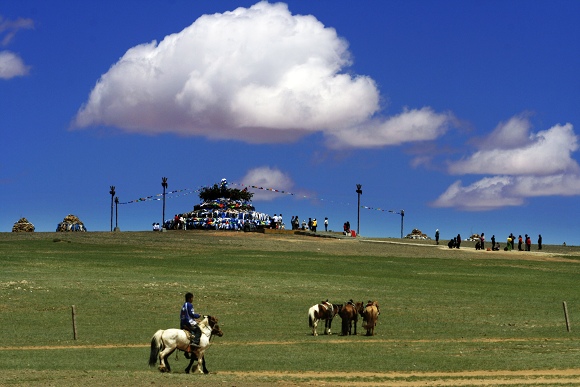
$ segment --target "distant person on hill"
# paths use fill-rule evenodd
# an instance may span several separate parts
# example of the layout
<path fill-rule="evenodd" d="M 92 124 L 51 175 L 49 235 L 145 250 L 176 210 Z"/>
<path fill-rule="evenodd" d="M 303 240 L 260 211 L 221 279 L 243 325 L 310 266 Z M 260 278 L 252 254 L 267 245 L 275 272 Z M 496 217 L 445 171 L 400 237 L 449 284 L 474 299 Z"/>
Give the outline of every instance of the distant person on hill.
<path fill-rule="evenodd" d="M 461 237 L 459 233 L 456 238 L 457 238 L 456 241 L 456 246 L 454 246 L 458 249 L 460 248 L 461 242 Z"/>
<path fill-rule="evenodd" d="M 526 241 L 525 239 L 526 247 L 526 251 L 531 251 L 531 246 L 532 242 L 531 241 L 531 237 L 527 235 L 526 236 Z"/>
<path fill-rule="evenodd" d="M 454 238 L 449 240 L 448 245 L 449 248 L 451 249 L 455 247 L 456 242 L 456 238 L 454 236 Z"/>
<path fill-rule="evenodd" d="M 493 234 L 491 238 L 492 246 L 492 250 L 495 250 L 495 243 L 496 245 L 495 235 Z"/>
<path fill-rule="evenodd" d="M 325 231 L 326 232 L 328 232 L 328 223 L 329 225 L 328 217 L 325 217 L 324 223 Z"/>
<path fill-rule="evenodd" d="M 440 234 L 438 229 L 436 229 L 435 236 L 436 243 L 437 245 L 439 244 L 439 240 Z"/>
<path fill-rule="evenodd" d="M 538 239 L 538 250 L 542 250 L 542 238 L 541 234 L 539 234 Z"/>

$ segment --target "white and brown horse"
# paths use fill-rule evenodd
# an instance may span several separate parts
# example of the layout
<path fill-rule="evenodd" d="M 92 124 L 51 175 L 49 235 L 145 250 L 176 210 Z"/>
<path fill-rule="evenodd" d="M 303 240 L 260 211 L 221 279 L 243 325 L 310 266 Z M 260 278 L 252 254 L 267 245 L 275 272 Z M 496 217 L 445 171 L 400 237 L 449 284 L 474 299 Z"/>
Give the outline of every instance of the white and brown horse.
<path fill-rule="evenodd" d="M 313 336 L 318 336 L 317 329 L 318 322 L 321 320 L 325 320 L 325 329 L 324 334 L 331 335 L 331 327 L 332 321 L 334 317 L 339 311 L 341 305 L 334 305 L 330 303 L 326 302 L 322 302 L 311 307 L 308 312 L 309 326 L 312 330 Z"/>
<path fill-rule="evenodd" d="M 176 349 L 188 352 L 191 352 L 191 358 L 189 366 L 185 369 L 188 374 L 194 361 L 198 360 L 197 369 L 197 373 L 208 373 L 207 369 L 205 365 L 204 354 L 210 345 L 212 336 L 216 335 L 220 337 L 224 335 L 219 326 L 217 318 L 205 315 L 198 324 L 201 331 L 199 346 L 190 345 L 190 333 L 181 329 L 176 329 L 158 330 L 153 336 L 151 340 L 151 349 L 149 363 L 150 367 L 156 365 L 159 358 L 159 369 L 162 372 L 170 372 L 171 370 L 168 360 L 168 358 Z"/>
<path fill-rule="evenodd" d="M 375 327 L 378 319 L 378 315 L 380 314 L 379 306 L 377 301 L 369 301 L 365 307 L 362 314 L 363 320 L 362 327 L 367 330 L 366 336 L 373 336 Z"/>

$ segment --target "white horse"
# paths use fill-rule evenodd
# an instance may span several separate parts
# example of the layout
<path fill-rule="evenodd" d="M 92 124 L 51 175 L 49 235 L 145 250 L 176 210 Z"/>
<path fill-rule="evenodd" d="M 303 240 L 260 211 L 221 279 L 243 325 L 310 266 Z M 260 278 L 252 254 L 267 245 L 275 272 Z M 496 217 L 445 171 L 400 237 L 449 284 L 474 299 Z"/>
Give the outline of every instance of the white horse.
<path fill-rule="evenodd" d="M 172 354 L 176 349 L 191 353 L 190 365 L 186 369 L 186 373 L 188 373 L 194 361 L 198 360 L 197 369 L 197 373 L 209 373 L 205 367 L 204 354 L 211 343 L 212 335 L 223 336 L 223 333 L 219 327 L 217 318 L 211 316 L 205 315 L 198 324 L 201 334 L 199 346 L 190 345 L 190 333 L 181 329 L 176 329 L 158 330 L 153 336 L 151 340 L 151 350 L 150 354 L 149 365 L 153 366 L 157 364 L 157 359 L 159 359 L 159 370 L 162 372 L 170 372 L 171 370 L 168 360 L 168 356 Z"/>
<path fill-rule="evenodd" d="M 313 336 L 318 336 L 317 327 L 319 320 L 325 320 L 325 328 L 324 335 L 331 335 L 331 326 L 332 320 L 339 310 L 339 305 L 334 305 L 327 302 L 322 303 L 314 305 L 308 310 L 309 325 L 312 329 Z"/>

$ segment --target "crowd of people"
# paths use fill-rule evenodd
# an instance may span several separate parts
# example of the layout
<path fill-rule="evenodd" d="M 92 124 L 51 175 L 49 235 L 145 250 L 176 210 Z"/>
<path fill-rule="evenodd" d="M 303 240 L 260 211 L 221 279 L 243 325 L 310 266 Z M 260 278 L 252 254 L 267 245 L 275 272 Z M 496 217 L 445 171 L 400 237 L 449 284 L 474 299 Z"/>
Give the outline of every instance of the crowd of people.
<path fill-rule="evenodd" d="M 281 229 L 286 229 L 282 214 L 274 214 L 273 216 L 255 211 L 247 212 L 213 210 L 215 211 L 196 211 L 186 214 L 177 214 L 171 219 L 166 220 L 162 226 L 167 230 L 190 230 L 194 229 L 215 230 L 254 230 L 258 228 Z M 318 228 L 318 222 L 316 218 L 309 218 L 300 222 L 299 216 L 292 216 L 291 221 L 291 230 L 305 230 L 317 232 Z M 328 217 L 325 217 L 323 224 L 326 232 L 328 231 L 329 223 Z M 161 231 L 161 227 L 159 223 L 153 223 L 153 231 Z"/>
<path fill-rule="evenodd" d="M 187 214 L 177 214 L 171 219 L 165 221 L 163 227 L 167 230 L 190 230 L 194 229 L 215 230 L 235 230 L 254 229 L 258 227 L 283 227 L 282 215 L 276 217 L 276 223 L 269 215 L 255 211 L 249 212 L 238 212 L 214 210 L 215 211 L 197 211 Z M 153 223 L 153 231 L 160 231 L 159 223 Z"/>
<path fill-rule="evenodd" d="M 511 232 L 506 241 L 506 246 L 502 249 L 505 251 L 515 250 L 515 242 L 517 238 L 518 243 L 517 247 L 518 251 L 531 251 L 532 241 L 531 236 L 527 234 L 523 237 L 520 235 L 516 238 L 514 234 Z M 485 233 L 481 233 L 478 237 L 475 238 L 475 250 L 485 250 Z M 449 248 L 460 248 L 461 244 L 461 236 L 459 233 L 457 236 L 449 240 L 448 245 Z M 500 243 L 496 242 L 496 238 L 493 234 L 490 240 L 491 240 L 491 248 L 487 248 L 492 251 L 499 251 L 501 248 Z M 542 251 L 542 237 L 539 233 L 537 243 L 537 249 Z M 437 228 L 436 233 L 436 244 L 439 244 L 439 231 Z"/>
<path fill-rule="evenodd" d="M 291 222 L 292 230 L 306 230 L 314 232 L 317 232 L 318 222 L 316 218 L 308 218 L 308 221 L 304 220 L 300 223 L 300 218 L 297 216 L 292 216 Z M 325 217 L 323 224 L 326 232 L 328 231 L 329 222 L 328 217 Z"/>

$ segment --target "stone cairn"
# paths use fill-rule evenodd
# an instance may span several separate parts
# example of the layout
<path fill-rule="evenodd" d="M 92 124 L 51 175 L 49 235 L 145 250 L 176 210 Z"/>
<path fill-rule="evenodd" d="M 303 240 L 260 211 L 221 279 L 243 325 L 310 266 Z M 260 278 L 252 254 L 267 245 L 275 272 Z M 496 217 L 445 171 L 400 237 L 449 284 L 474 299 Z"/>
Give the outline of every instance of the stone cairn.
<path fill-rule="evenodd" d="M 430 239 L 427 235 L 423 233 L 418 229 L 413 229 L 411 233 L 406 235 L 405 238 L 410 239 L 426 240 Z"/>
<path fill-rule="evenodd" d="M 29 222 L 26 218 L 25 219 L 24 217 L 19 220 L 13 225 L 12 232 L 34 232 L 35 228 L 33 224 Z"/>
<path fill-rule="evenodd" d="M 69 214 L 64 218 L 62 222 L 58 224 L 56 231 L 59 232 L 70 232 L 83 231 L 87 231 L 83 223 L 79 218 L 74 215 Z"/>

